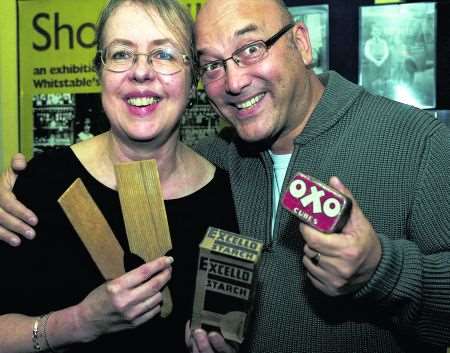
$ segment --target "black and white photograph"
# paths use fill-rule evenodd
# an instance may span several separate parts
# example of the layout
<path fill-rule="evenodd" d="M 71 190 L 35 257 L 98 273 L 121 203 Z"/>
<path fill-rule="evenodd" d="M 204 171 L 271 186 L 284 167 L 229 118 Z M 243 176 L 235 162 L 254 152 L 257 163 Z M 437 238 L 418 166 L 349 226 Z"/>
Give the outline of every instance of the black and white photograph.
<path fill-rule="evenodd" d="M 33 96 L 34 135 L 33 144 L 33 153 L 39 153 L 58 146 L 70 145 L 74 143 L 74 135 L 75 101 L 75 95 L 67 93 L 57 93 L 53 94 L 40 94 Z"/>
<path fill-rule="evenodd" d="M 108 130 L 109 128 L 109 123 L 101 104 L 101 98 L 99 93 L 83 93 L 75 95 L 76 101 L 76 114 L 74 122 L 74 141 L 75 143 L 83 141 Z"/>
<path fill-rule="evenodd" d="M 195 145 L 202 138 L 216 135 L 220 130 L 223 124 L 221 120 L 210 105 L 207 99 L 206 93 L 203 89 L 198 89 L 196 98 L 194 99 L 192 107 L 188 107 L 182 118 L 180 128 L 180 138 L 186 145 L 191 146 Z"/>
<path fill-rule="evenodd" d="M 373 93 L 421 108 L 435 108 L 436 102 L 436 3 L 415 3 L 413 4 L 406 4 L 371 6 L 364 6 L 360 8 L 359 73 L 359 83 Z"/>
<path fill-rule="evenodd" d="M 37 154 L 44 151 L 62 146 L 67 146 L 90 138 L 108 129 L 108 124 L 100 105 L 100 97 L 98 93 L 86 94 L 54 93 L 48 94 L 40 94 L 33 96 L 33 114 L 34 118 L 33 137 L 33 153 Z"/>
<path fill-rule="evenodd" d="M 109 124 L 101 106 L 100 97 L 98 93 L 71 94 L 67 93 L 54 93 L 50 94 L 41 94 L 33 96 L 34 134 L 33 153 L 35 154 L 61 146 L 66 146 L 83 141 L 108 130 Z M 180 139 L 191 147 L 204 137 L 216 135 L 224 123 L 219 118 L 207 101 L 205 90 L 198 89 L 197 98 L 193 98 L 193 106 L 187 109 L 180 124 Z"/>

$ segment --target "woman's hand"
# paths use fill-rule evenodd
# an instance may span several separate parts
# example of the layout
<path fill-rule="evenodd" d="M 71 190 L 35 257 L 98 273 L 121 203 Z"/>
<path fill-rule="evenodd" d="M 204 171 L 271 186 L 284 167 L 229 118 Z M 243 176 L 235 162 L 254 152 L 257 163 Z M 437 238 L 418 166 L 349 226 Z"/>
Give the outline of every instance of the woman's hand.
<path fill-rule="evenodd" d="M 84 342 L 89 342 L 104 334 L 134 328 L 146 322 L 156 316 L 161 311 L 162 296 L 161 291 L 170 279 L 172 270 L 171 264 L 173 261 L 173 257 L 162 257 L 145 264 L 113 280 L 107 282 L 94 290 L 78 305 L 77 316 L 80 338 Z"/>

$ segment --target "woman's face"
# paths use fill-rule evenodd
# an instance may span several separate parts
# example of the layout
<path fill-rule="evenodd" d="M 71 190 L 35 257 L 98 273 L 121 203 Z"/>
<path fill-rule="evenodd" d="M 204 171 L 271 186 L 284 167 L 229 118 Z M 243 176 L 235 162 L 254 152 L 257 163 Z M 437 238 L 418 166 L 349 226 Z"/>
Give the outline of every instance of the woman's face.
<path fill-rule="evenodd" d="M 104 68 L 101 75 L 102 87 L 102 103 L 111 126 L 111 132 L 123 142 L 150 142 L 163 143 L 172 137 L 172 141 L 177 138 L 178 124 L 185 109 L 188 100 L 191 87 L 190 69 L 188 64 L 184 65 L 181 71 L 170 75 L 166 75 L 155 72 L 144 55 L 139 55 L 136 63 L 128 70 L 124 72 L 111 72 Z M 138 53 L 148 53 L 159 48 L 175 48 L 184 55 L 181 45 L 177 43 L 167 28 L 151 9 L 145 9 L 141 6 L 129 3 L 125 3 L 119 6 L 107 21 L 103 35 L 103 42 L 106 48 L 114 44 L 125 45 Z"/>

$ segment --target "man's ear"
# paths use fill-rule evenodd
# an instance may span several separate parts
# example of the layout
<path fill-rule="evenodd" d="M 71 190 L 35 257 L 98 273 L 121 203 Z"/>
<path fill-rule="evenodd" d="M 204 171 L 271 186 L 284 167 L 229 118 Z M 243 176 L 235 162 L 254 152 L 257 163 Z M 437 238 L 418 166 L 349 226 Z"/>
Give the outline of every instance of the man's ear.
<path fill-rule="evenodd" d="M 301 22 L 295 24 L 292 30 L 293 32 L 293 39 L 302 57 L 304 64 L 308 67 L 312 65 L 313 59 L 311 42 L 310 41 L 309 32 L 305 24 Z"/>

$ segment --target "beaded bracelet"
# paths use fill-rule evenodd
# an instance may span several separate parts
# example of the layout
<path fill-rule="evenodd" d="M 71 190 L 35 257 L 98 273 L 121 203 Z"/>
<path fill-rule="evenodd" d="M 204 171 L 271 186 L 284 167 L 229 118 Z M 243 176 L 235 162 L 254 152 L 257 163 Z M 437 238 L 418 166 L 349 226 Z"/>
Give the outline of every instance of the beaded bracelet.
<path fill-rule="evenodd" d="M 56 353 L 49 344 L 47 334 L 47 326 L 48 320 L 52 312 L 41 316 L 34 321 L 32 333 L 32 339 L 33 347 L 35 352 L 41 352 L 45 346 L 51 353 Z M 39 328 L 42 327 L 42 330 Z"/>
<path fill-rule="evenodd" d="M 42 320 L 43 319 L 45 315 L 44 315 L 35 320 L 33 326 L 32 335 L 32 339 L 33 347 L 35 352 L 40 352 L 41 350 L 41 338 L 42 334 L 39 331 L 39 326 L 40 320 Z"/>

